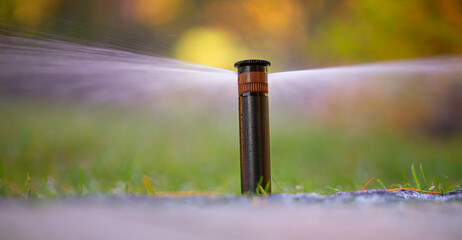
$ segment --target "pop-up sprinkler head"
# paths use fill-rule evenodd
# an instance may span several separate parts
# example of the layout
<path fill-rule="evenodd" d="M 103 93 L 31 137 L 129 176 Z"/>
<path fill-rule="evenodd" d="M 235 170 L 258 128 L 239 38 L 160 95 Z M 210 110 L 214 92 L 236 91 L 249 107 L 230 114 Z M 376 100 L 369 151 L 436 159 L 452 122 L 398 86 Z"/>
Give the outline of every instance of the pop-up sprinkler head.
<path fill-rule="evenodd" d="M 244 194 L 250 193 L 271 194 L 271 187 L 270 182 L 271 178 L 270 161 L 269 134 L 268 94 L 267 68 L 270 66 L 270 62 L 265 60 L 251 59 L 240 61 L 235 63 L 234 67 L 238 69 L 239 108 L 240 142 L 241 192 Z"/>

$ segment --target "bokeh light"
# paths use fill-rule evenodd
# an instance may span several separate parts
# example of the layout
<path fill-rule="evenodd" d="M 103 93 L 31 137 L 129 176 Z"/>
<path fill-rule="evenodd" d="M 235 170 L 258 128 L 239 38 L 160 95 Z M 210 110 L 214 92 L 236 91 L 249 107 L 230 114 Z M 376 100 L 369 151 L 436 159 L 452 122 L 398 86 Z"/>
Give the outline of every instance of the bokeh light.
<path fill-rule="evenodd" d="M 14 8 L 12 18 L 16 20 L 19 23 L 29 27 L 36 27 L 42 23 L 41 20 L 49 16 L 50 13 L 53 12 L 58 5 L 60 1 L 58 0 L 36 0 L 32 1 L 28 0 L 11 0 L 4 4 L 7 9 L 8 7 L 8 2 L 10 2 L 10 7 Z"/>
<path fill-rule="evenodd" d="M 195 28 L 183 33 L 175 47 L 175 57 L 181 60 L 227 69 L 232 69 L 234 62 L 242 58 L 250 57 L 250 52 L 233 36 L 229 33 L 215 29 L 209 28 Z"/>
<path fill-rule="evenodd" d="M 249 57 L 258 57 L 272 60 L 274 70 L 304 69 L 314 67 L 329 66 L 462 53 L 462 2 L 450 0 L 408 1 L 343 0 L 339 1 L 319 0 L 306 1 L 300 0 L 277 1 L 273 0 L 219 0 L 215 1 L 155 0 L 135 0 L 131 1 L 115 0 L 108 2 L 104 0 L 83 1 L 61 0 L 9 0 L 0 2 L 0 15 L 1 23 L 42 32 L 56 34 L 79 39 L 109 43 L 123 48 L 128 45 L 152 54 L 158 54 L 211 65 L 217 67 L 225 67 L 217 55 L 224 54 L 223 58 L 230 62 Z M 205 39 L 214 46 L 215 56 L 203 57 L 213 52 L 200 49 L 186 49 L 204 46 L 197 39 Z M 208 62 L 200 58 L 213 59 Z M 220 50 L 217 45 L 223 46 Z"/>
<path fill-rule="evenodd" d="M 182 6 L 184 5 L 182 0 L 135 0 L 133 4 L 134 6 L 134 15 L 140 22 L 145 23 L 153 27 L 155 27 L 164 24 L 173 20 L 180 14 L 183 9 Z"/>

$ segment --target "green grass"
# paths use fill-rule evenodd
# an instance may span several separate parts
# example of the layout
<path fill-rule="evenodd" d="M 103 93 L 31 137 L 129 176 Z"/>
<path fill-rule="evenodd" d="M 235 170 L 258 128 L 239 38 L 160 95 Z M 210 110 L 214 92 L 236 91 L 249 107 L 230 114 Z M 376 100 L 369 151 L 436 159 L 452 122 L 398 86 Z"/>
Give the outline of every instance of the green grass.
<path fill-rule="evenodd" d="M 418 179 L 417 175 L 415 171 L 414 164 L 411 165 L 411 169 L 414 179 L 414 181 L 416 185 L 417 189 L 422 190 L 422 188 Z"/>
<path fill-rule="evenodd" d="M 384 190 L 388 190 L 387 189 L 386 187 L 380 179 L 377 179 L 377 181 L 382 189 Z"/>
<path fill-rule="evenodd" d="M 96 107 L 75 106 L 63 104 L 48 104 L 24 101 L 0 100 L 0 195 L 19 197 L 56 197 L 65 195 L 80 196 L 104 193 L 154 194 L 169 191 L 207 191 L 236 194 L 240 192 L 239 173 L 239 145 L 237 116 L 211 116 L 203 114 L 165 115 L 147 111 Z M 412 174 L 417 187 L 427 190 L 432 186 L 437 186 L 445 192 L 459 187 L 462 177 L 462 137 L 440 140 L 414 135 L 401 133 L 384 128 L 358 131 L 351 128 L 312 124 L 304 119 L 300 121 L 276 116 L 271 119 L 271 156 L 272 160 L 273 192 L 315 192 L 327 194 L 336 191 L 358 190 L 372 177 L 381 178 L 380 182 L 373 181 L 367 188 L 387 188 L 410 185 L 406 176 Z M 420 166 L 420 177 L 416 172 L 412 164 Z"/>

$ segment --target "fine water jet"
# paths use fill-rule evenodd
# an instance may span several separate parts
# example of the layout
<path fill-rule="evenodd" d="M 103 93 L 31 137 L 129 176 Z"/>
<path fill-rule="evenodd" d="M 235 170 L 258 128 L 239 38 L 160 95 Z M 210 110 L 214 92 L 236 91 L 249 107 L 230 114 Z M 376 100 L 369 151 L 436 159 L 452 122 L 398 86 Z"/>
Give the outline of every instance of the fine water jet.
<path fill-rule="evenodd" d="M 250 59 L 236 62 L 234 66 L 238 69 L 239 114 L 240 139 L 241 194 L 252 193 L 268 194 L 272 192 L 270 182 L 271 178 L 270 161 L 269 134 L 268 92 L 268 77 L 267 68 L 271 65 L 267 60 Z"/>

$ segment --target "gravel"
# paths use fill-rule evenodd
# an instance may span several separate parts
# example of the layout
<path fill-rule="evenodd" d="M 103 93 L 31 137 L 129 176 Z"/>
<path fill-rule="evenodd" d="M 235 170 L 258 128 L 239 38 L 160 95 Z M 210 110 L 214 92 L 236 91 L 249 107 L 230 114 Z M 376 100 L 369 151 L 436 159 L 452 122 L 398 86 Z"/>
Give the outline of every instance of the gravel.
<path fill-rule="evenodd" d="M 276 194 L 266 197 L 245 197 L 233 195 L 189 196 L 182 197 L 162 196 L 96 196 L 81 198 L 69 198 L 50 200 L 34 200 L 0 199 L 0 240 L 17 239 L 112 239 L 277 239 L 449 239 L 462 239 L 462 189 L 442 195 L 431 195 L 408 191 L 388 192 L 381 190 L 365 190 L 367 191 L 341 192 L 333 195 L 323 196 L 312 193 L 286 194 Z"/>

